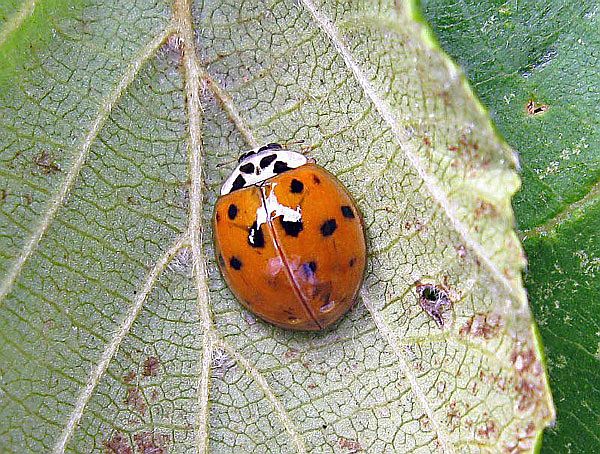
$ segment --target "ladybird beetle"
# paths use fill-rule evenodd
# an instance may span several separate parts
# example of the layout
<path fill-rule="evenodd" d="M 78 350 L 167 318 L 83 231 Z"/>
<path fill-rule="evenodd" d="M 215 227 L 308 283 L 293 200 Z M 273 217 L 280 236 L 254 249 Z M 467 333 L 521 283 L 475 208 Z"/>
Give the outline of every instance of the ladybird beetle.
<path fill-rule="evenodd" d="M 284 328 L 298 330 L 321 330 L 333 324 L 353 305 L 363 278 L 366 261 L 366 245 L 362 217 L 350 195 L 337 178 L 299 153 L 285 149 L 279 144 L 273 143 L 250 151 L 240 156 L 238 166 L 224 183 L 215 207 L 213 223 L 216 256 L 220 269 L 231 290 L 242 304 L 264 320 Z"/>

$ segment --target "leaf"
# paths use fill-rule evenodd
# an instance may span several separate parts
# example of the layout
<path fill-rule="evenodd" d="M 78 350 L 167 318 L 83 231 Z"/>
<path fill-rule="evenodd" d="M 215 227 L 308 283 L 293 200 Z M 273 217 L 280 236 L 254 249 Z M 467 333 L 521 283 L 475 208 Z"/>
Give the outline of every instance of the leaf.
<path fill-rule="evenodd" d="M 600 378 L 597 373 L 600 359 L 599 338 L 600 288 L 598 279 L 600 242 L 598 233 L 600 164 L 598 150 L 600 146 L 600 110 L 597 100 L 600 84 L 597 74 L 599 43 L 598 5 L 584 2 L 568 3 L 549 1 L 521 4 L 516 8 L 514 3 L 428 1 L 424 3 L 425 11 L 448 51 L 463 65 L 485 103 L 490 106 L 500 130 L 521 155 L 523 188 L 515 197 L 515 210 L 529 261 L 527 285 L 544 343 L 559 416 L 555 427 L 548 429 L 544 444 L 544 452 L 594 452 L 599 444 Z M 534 114 L 527 112 L 527 105 L 532 102 L 548 109 Z"/>
<path fill-rule="evenodd" d="M 514 230 L 510 198 L 519 185 L 513 152 L 498 138 L 457 68 L 439 51 L 409 5 L 298 3 L 160 3 L 141 0 L 127 6 L 99 2 L 72 9 L 56 1 L 52 25 L 28 38 L 31 23 L 45 23 L 31 3 L 6 7 L 1 46 L 14 67 L 1 92 L 2 262 L 0 266 L 2 442 L 9 450 L 142 452 L 152 450 L 231 452 L 298 452 L 532 450 L 541 430 L 553 419 L 553 408 L 521 279 L 523 255 Z M 301 140 L 318 162 L 339 176 L 355 197 L 368 224 L 369 268 L 357 307 L 332 329 L 317 333 L 286 332 L 258 321 L 235 301 L 216 270 L 211 243 L 210 218 L 219 187 L 240 151 L 263 142 Z M 453 302 L 438 325 L 420 306 L 416 283 L 435 286 Z"/>

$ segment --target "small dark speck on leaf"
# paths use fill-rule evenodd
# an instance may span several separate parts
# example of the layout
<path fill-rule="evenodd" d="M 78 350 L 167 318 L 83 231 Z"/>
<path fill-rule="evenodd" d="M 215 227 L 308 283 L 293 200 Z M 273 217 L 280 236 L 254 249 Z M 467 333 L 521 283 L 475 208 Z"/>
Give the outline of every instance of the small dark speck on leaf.
<path fill-rule="evenodd" d="M 443 313 L 450 309 L 452 302 L 448 294 L 448 290 L 442 286 L 431 284 L 423 284 L 417 281 L 416 285 L 416 289 L 419 300 L 419 306 L 435 321 L 439 328 L 443 328 L 444 324 Z"/>
<path fill-rule="evenodd" d="M 44 149 L 35 159 L 35 164 L 41 169 L 43 173 L 47 175 L 53 173 L 61 172 L 61 168 L 59 164 L 57 164 L 51 155 Z"/>
<path fill-rule="evenodd" d="M 526 110 L 529 116 L 530 115 L 537 115 L 546 112 L 549 108 L 549 106 L 545 104 L 539 104 L 534 101 L 535 100 L 531 100 L 527 102 L 526 106 Z"/>

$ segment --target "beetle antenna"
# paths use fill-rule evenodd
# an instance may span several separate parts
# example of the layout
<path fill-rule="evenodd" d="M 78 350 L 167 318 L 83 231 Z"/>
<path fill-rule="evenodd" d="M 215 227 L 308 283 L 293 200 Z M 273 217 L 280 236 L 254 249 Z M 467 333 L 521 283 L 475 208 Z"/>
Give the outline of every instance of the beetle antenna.
<path fill-rule="evenodd" d="M 290 145 L 294 145 L 301 144 L 305 142 L 304 140 L 295 140 L 293 141 L 289 141 L 282 143 L 282 145 L 285 149 L 286 148 Z"/>
<path fill-rule="evenodd" d="M 226 161 L 217 163 L 216 166 L 217 168 L 221 168 L 221 167 L 230 165 L 237 162 L 237 159 L 231 159 Z"/>

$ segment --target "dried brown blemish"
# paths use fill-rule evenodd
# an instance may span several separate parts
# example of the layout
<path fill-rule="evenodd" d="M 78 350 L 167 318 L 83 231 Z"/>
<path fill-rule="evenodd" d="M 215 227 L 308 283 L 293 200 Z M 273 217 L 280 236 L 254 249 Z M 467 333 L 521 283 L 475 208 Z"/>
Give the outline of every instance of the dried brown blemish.
<path fill-rule="evenodd" d="M 61 172 L 61 168 L 59 164 L 57 164 L 52 155 L 45 150 L 43 150 L 34 160 L 35 164 L 40 168 L 43 174 L 48 175 L 48 174 Z"/>
<path fill-rule="evenodd" d="M 6 199 L 8 194 L 7 190 L 3 189 L 0 189 L 0 202 L 4 202 Z"/>
<path fill-rule="evenodd" d="M 145 400 L 139 387 L 135 386 L 132 386 L 127 388 L 125 403 L 133 408 L 141 414 L 145 415 L 147 408 Z"/>
<path fill-rule="evenodd" d="M 285 352 L 283 356 L 288 359 L 294 359 L 298 357 L 300 353 L 297 349 L 291 348 Z"/>
<path fill-rule="evenodd" d="M 429 137 L 425 136 L 424 136 L 422 140 L 424 145 L 428 147 L 431 146 L 431 139 Z"/>
<path fill-rule="evenodd" d="M 476 314 L 471 317 L 468 320 L 459 330 L 459 334 L 464 337 L 468 336 L 476 338 L 482 338 L 488 340 L 496 336 L 500 331 L 503 326 L 503 321 L 498 314 Z"/>
<path fill-rule="evenodd" d="M 151 402 L 155 402 L 158 401 L 159 397 L 159 393 L 157 389 L 153 389 L 150 396 L 150 400 Z"/>
<path fill-rule="evenodd" d="M 348 453 L 355 453 L 363 451 L 363 449 L 359 442 L 356 440 L 349 439 L 344 437 L 340 437 L 338 440 L 338 444 L 342 449 L 346 449 Z"/>
<path fill-rule="evenodd" d="M 478 199 L 476 208 L 474 212 L 477 219 L 484 217 L 497 217 L 498 213 L 495 207 L 490 203 L 480 199 Z"/>
<path fill-rule="evenodd" d="M 541 114 L 549 110 L 549 106 L 547 104 L 537 103 L 533 100 L 529 100 L 525 106 L 527 114 L 532 116 Z"/>
<path fill-rule="evenodd" d="M 319 386 L 318 385 L 314 383 L 310 383 L 306 386 L 310 389 L 315 389 Z"/>
<path fill-rule="evenodd" d="M 133 454 L 134 451 L 125 435 L 121 433 L 116 433 L 113 437 L 108 440 L 103 441 L 104 451 L 107 454 Z"/>
<path fill-rule="evenodd" d="M 466 248 L 463 244 L 456 246 L 455 249 L 457 253 L 457 255 L 461 258 L 465 258 L 467 254 Z"/>
<path fill-rule="evenodd" d="M 150 356 L 144 361 L 142 375 L 146 377 L 152 377 L 157 376 L 159 371 L 160 365 L 159 359 L 154 356 Z"/>
<path fill-rule="evenodd" d="M 504 452 L 508 454 L 516 454 L 524 452 L 530 452 L 534 445 L 536 437 L 535 436 L 535 425 L 530 422 L 527 426 L 518 430 L 517 433 L 516 438 L 505 443 L 504 448 Z"/>
<path fill-rule="evenodd" d="M 416 290 L 419 300 L 420 307 L 435 321 L 439 328 L 443 328 L 445 323 L 443 316 L 443 314 L 451 308 L 452 302 L 449 295 L 449 291 L 444 285 L 424 284 L 417 280 L 416 285 Z"/>
<path fill-rule="evenodd" d="M 485 423 L 476 428 L 476 433 L 477 437 L 482 438 L 488 440 L 496 440 L 499 435 L 499 431 L 498 424 L 492 419 L 488 419 Z"/>
<path fill-rule="evenodd" d="M 537 360 L 535 353 L 532 347 L 524 351 L 514 350 L 511 354 L 511 361 L 518 373 L 530 372 L 537 376 L 541 374 L 542 370 L 541 364 Z"/>
<path fill-rule="evenodd" d="M 419 420 L 420 429 L 425 432 L 427 432 L 431 430 L 431 424 L 430 420 L 428 416 L 424 415 Z"/>
<path fill-rule="evenodd" d="M 458 428 L 460 425 L 461 417 L 461 412 L 458 407 L 457 401 L 452 401 L 449 406 L 449 409 L 446 414 L 446 422 L 449 427 L 451 432 Z"/>
<path fill-rule="evenodd" d="M 167 454 L 167 449 L 170 439 L 169 434 L 146 431 L 135 434 L 133 438 L 139 453 L 150 454 Z"/>
<path fill-rule="evenodd" d="M 524 412 L 529 410 L 541 403 L 544 396 L 543 369 L 540 362 L 535 355 L 535 351 L 531 348 L 524 350 L 517 348 L 511 353 L 510 359 L 515 369 L 514 389 L 518 395 L 517 402 L 517 407 L 519 411 Z"/>
<path fill-rule="evenodd" d="M 124 383 L 128 384 L 132 383 L 135 379 L 136 378 L 136 374 L 134 371 L 130 371 L 122 377 Z"/>

